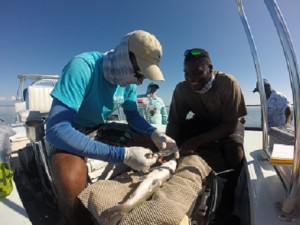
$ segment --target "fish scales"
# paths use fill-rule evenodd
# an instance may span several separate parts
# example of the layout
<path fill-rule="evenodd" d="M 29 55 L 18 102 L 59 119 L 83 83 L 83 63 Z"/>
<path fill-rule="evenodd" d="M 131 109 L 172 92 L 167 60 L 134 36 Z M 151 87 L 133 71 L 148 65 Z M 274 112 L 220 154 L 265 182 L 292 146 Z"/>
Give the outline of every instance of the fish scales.
<path fill-rule="evenodd" d="M 177 164 L 176 160 L 174 158 L 153 169 L 150 173 L 146 175 L 142 181 L 136 189 L 124 203 L 115 206 L 104 211 L 101 215 L 108 220 L 107 225 L 116 225 L 124 215 L 128 214 L 132 210 L 140 205 L 152 196 L 171 176 L 175 171 Z"/>

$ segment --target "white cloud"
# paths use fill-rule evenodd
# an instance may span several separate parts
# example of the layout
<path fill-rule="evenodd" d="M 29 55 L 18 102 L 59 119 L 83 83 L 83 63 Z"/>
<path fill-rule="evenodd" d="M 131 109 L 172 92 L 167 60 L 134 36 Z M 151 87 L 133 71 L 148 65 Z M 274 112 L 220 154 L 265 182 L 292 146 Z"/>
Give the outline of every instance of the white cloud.
<path fill-rule="evenodd" d="M 15 101 L 16 99 L 16 97 L 15 96 L 11 96 L 9 97 L 0 97 L 0 101 Z"/>

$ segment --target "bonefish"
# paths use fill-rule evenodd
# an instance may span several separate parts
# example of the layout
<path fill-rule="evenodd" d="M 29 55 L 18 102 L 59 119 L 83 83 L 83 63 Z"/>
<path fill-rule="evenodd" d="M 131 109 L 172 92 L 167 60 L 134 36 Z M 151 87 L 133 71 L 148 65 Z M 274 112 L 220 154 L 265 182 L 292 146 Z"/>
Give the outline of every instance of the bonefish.
<path fill-rule="evenodd" d="M 175 171 L 177 164 L 176 160 L 174 158 L 153 169 L 150 173 L 146 175 L 142 181 L 136 189 L 124 203 L 115 206 L 106 210 L 102 214 L 102 216 L 108 219 L 108 225 L 113 225 L 117 224 L 122 217 L 138 206 L 144 202 L 153 195 L 153 193 L 167 181 Z"/>

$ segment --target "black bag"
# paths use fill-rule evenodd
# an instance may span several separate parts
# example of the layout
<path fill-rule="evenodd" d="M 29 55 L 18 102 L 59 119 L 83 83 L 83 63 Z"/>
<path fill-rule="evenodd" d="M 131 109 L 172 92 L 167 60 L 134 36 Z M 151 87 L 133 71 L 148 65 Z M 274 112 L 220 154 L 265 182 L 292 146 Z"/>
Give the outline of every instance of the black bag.
<path fill-rule="evenodd" d="M 99 127 L 94 138 L 97 142 L 98 141 L 111 145 L 118 146 L 124 146 L 128 147 L 133 146 L 141 146 L 143 147 L 152 149 L 154 151 L 158 151 L 157 147 L 155 146 L 150 137 L 146 137 L 136 132 L 132 129 L 130 127 L 128 124 L 113 122 L 109 123 Z"/>
<path fill-rule="evenodd" d="M 95 135 L 95 140 L 103 142 L 112 145 L 120 146 L 124 146 L 131 142 L 132 140 L 140 135 L 132 131 L 128 125 L 129 124 L 125 124 L 112 122 L 100 127 L 97 132 L 96 137 Z"/>

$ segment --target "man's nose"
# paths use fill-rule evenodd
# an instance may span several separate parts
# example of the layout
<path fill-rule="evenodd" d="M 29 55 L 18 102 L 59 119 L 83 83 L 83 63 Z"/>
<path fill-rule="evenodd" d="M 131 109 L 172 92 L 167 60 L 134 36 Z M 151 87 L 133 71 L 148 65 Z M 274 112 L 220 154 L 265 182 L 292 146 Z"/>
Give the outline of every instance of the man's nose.
<path fill-rule="evenodd" d="M 188 78 L 190 82 L 199 82 L 199 79 L 197 77 L 193 76 L 189 76 Z"/>

